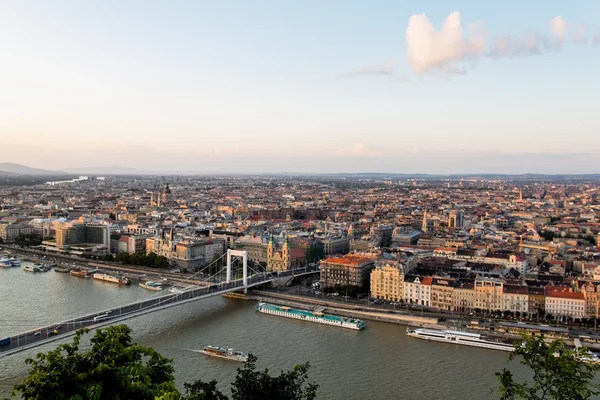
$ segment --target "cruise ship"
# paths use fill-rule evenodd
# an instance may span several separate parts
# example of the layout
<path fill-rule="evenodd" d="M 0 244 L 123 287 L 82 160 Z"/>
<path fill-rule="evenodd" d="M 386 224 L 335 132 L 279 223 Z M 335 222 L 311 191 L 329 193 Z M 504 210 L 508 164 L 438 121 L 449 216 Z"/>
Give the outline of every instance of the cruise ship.
<path fill-rule="evenodd" d="M 407 328 L 407 336 L 415 337 L 420 339 L 475 347 L 504 351 L 508 351 L 512 352 L 516 349 L 512 344 L 503 342 L 497 342 L 483 339 L 480 334 L 448 330 L 422 329 L 415 329 Z"/>
<path fill-rule="evenodd" d="M 128 278 L 119 276 L 115 276 L 103 273 L 94 273 L 91 277 L 96 280 L 120 284 L 121 285 L 130 285 L 131 282 Z"/>
<path fill-rule="evenodd" d="M 235 361 L 246 362 L 248 357 L 244 353 L 234 350 L 230 348 L 223 348 L 212 346 L 205 346 L 200 352 L 206 355 L 222 358 Z"/>
<path fill-rule="evenodd" d="M 364 329 L 365 325 L 362 320 L 345 318 L 343 317 L 325 314 L 319 311 L 310 311 L 299 309 L 295 309 L 288 307 L 259 302 L 256 308 L 259 312 L 267 314 L 279 316 L 328 325 L 351 329 L 358 330 Z"/>
<path fill-rule="evenodd" d="M 148 282 L 140 283 L 139 282 L 139 286 L 146 289 L 156 291 L 161 291 L 163 288 L 161 283 L 157 282 L 147 281 Z"/>

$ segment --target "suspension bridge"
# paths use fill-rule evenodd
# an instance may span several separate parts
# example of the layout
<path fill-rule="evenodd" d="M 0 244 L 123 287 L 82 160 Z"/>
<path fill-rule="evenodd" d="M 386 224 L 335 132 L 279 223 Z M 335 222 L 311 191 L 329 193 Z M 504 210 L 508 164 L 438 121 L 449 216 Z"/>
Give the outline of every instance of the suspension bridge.
<path fill-rule="evenodd" d="M 93 329 L 113 324 L 168 308 L 214 296 L 237 291 L 246 291 L 250 288 L 266 284 L 278 279 L 313 274 L 319 271 L 317 267 L 309 267 L 279 272 L 257 272 L 248 266 L 247 251 L 229 250 L 226 253 L 193 275 L 184 280 L 180 284 L 190 283 L 176 292 L 170 292 L 166 294 L 159 292 L 152 296 L 143 300 L 81 316 L 46 325 L 9 337 L 0 340 L 0 357 L 6 356 L 37 347 L 72 336 L 80 329 L 84 328 Z M 227 263 L 213 274 L 199 281 L 198 276 L 203 276 L 205 272 L 215 265 L 226 257 Z M 241 259 L 242 263 L 241 277 L 236 278 L 240 271 L 233 268 L 233 261 Z"/>

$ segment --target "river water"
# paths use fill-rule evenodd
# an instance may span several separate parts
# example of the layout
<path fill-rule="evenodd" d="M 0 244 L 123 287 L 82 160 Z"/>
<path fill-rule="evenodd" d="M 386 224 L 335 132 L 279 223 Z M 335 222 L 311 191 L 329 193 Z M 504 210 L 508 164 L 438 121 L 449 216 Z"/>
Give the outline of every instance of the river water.
<path fill-rule="evenodd" d="M 208 345 L 228 346 L 257 355 L 259 367 L 279 373 L 307 360 L 311 363 L 310 378 L 320 384 L 318 399 L 496 399 L 497 381 L 493 373 L 506 366 L 507 353 L 424 341 L 405 336 L 406 326 L 368 321 L 366 330 L 356 331 L 309 323 L 256 313 L 254 302 L 216 297 L 145 315 L 127 322 L 134 331 L 134 337 L 141 345 L 153 347 L 162 354 L 174 359 L 178 385 L 198 379 L 208 380 L 217 379 L 224 390 L 233 379 L 239 363 L 209 357 L 190 351 Z M 76 278 L 56 272 L 30 273 L 18 268 L 0 269 L 0 338 L 72 317 L 135 301 L 156 294 L 135 286 L 121 287 L 113 284 Z M 42 347 L 0 359 L 0 398 L 8 396 L 12 388 L 27 372 L 24 360 L 39 351 L 46 351 L 57 346 L 56 342 Z M 513 371 L 523 373 L 522 366 L 512 362 Z"/>

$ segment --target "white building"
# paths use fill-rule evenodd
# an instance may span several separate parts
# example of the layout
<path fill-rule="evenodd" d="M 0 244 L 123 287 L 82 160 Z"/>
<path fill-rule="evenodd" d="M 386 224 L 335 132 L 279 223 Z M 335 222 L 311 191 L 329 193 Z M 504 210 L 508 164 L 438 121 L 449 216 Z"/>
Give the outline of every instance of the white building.
<path fill-rule="evenodd" d="M 545 304 L 546 314 L 552 314 L 555 318 L 564 317 L 581 318 L 585 317 L 586 306 L 585 301 L 585 295 L 582 293 L 575 292 L 565 289 L 547 289 L 546 292 Z"/>
<path fill-rule="evenodd" d="M 431 285 L 434 278 L 428 277 L 410 276 L 406 276 L 404 282 L 404 296 L 405 300 L 411 303 L 417 304 L 425 306 L 430 306 L 431 302 Z"/>
<path fill-rule="evenodd" d="M 529 302 L 528 287 L 525 285 L 505 285 L 503 291 L 503 305 L 504 311 L 510 311 L 514 313 L 519 312 L 520 314 L 528 312 L 529 308 Z"/>

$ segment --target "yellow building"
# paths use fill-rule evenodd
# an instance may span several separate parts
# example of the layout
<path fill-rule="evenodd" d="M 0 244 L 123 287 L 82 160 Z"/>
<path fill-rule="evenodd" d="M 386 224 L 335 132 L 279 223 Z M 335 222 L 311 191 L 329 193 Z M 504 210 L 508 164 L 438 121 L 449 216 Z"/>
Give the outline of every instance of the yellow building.
<path fill-rule="evenodd" d="M 453 294 L 453 306 L 455 311 L 464 312 L 473 312 L 475 305 L 475 293 L 473 280 L 459 283 L 455 286 Z"/>
<path fill-rule="evenodd" d="M 431 306 L 443 310 L 453 310 L 453 298 L 455 281 L 452 279 L 434 277 L 431 288 Z"/>
<path fill-rule="evenodd" d="M 492 278 L 484 278 L 482 277 L 475 280 L 475 308 L 478 309 L 490 312 L 500 310 L 504 310 L 503 303 L 503 280 Z"/>
<path fill-rule="evenodd" d="M 375 269 L 371 271 L 370 278 L 370 285 L 371 297 L 391 301 L 403 301 L 404 297 L 404 268 L 395 261 L 381 261 L 376 264 Z"/>

